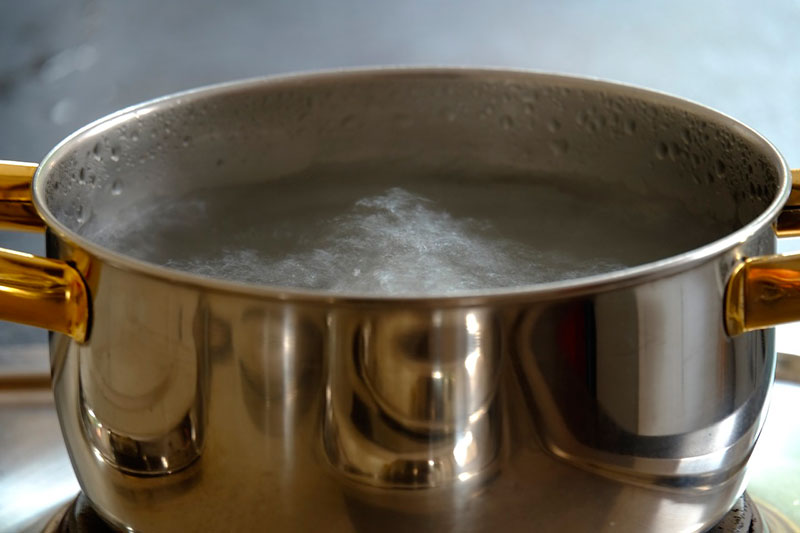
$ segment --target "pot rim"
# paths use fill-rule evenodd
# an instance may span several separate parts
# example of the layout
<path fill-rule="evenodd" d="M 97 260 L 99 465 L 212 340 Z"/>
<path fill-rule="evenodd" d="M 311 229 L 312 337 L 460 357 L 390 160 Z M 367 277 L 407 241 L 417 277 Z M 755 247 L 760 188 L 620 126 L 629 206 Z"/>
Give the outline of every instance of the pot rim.
<path fill-rule="evenodd" d="M 120 269 L 181 285 L 187 285 L 217 292 L 240 294 L 269 299 L 339 303 L 379 304 L 397 302 L 407 305 L 476 305 L 498 298 L 509 300 L 559 298 L 609 290 L 644 282 L 690 269 L 736 247 L 776 219 L 791 191 L 790 169 L 784 158 L 774 145 L 757 131 L 724 113 L 696 102 L 660 91 L 594 77 L 523 69 L 448 66 L 444 67 L 386 67 L 348 68 L 280 74 L 208 85 L 155 98 L 120 110 L 92 122 L 74 132 L 60 142 L 44 157 L 35 174 L 32 185 L 34 205 L 51 232 L 61 239 Z M 143 114 L 169 103 L 181 103 L 254 88 L 265 85 L 300 85 L 341 78 L 354 80 L 360 78 L 471 78 L 513 81 L 532 77 L 557 83 L 603 90 L 681 109 L 725 123 L 732 130 L 764 148 L 779 171 L 779 191 L 769 206 L 754 219 L 735 231 L 695 249 L 655 261 L 606 273 L 558 281 L 501 288 L 464 290 L 446 294 L 429 293 L 391 294 L 344 292 L 287 287 L 227 280 L 174 269 L 131 257 L 99 245 L 70 229 L 55 217 L 45 203 L 45 175 L 49 173 L 61 153 L 68 150 L 83 135 L 110 128 L 133 114 Z"/>

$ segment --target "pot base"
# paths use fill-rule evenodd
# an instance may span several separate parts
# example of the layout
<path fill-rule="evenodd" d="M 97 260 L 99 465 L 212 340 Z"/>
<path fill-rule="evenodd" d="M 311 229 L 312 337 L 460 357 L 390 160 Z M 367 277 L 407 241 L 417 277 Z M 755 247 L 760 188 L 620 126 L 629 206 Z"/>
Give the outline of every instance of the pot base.
<path fill-rule="evenodd" d="M 797 527 L 792 524 L 781 515 L 769 507 L 761 508 L 745 493 L 719 523 L 710 529 L 708 533 L 789 533 L 798 531 Z M 41 533 L 115 533 L 121 531 L 108 524 L 96 513 L 82 492 L 77 497 L 58 511 L 51 519 Z"/>

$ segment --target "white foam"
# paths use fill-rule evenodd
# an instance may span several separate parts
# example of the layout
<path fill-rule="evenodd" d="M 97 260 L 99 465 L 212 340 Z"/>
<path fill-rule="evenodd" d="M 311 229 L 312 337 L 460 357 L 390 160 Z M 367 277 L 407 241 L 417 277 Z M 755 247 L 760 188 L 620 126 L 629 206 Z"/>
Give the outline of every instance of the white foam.
<path fill-rule="evenodd" d="M 490 223 L 467 218 L 454 218 L 429 199 L 395 187 L 381 194 L 360 199 L 344 213 L 324 220 L 310 228 L 302 228 L 293 236 L 298 246 L 285 254 L 270 254 L 253 247 L 223 247 L 188 258 L 169 259 L 164 263 L 169 267 L 209 276 L 263 284 L 365 293 L 399 294 L 408 293 L 447 293 L 492 287 L 510 287 L 581 276 L 617 269 L 623 265 L 605 261 L 575 263 L 567 256 L 551 250 L 546 252 L 493 236 Z"/>

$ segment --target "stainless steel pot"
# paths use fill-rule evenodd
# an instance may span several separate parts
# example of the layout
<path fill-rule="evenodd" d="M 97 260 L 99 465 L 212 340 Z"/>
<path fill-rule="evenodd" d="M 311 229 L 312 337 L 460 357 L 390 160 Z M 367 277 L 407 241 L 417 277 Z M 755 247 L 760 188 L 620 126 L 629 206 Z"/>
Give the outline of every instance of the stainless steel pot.
<path fill-rule="evenodd" d="M 274 531 L 702 531 L 717 522 L 744 489 L 746 465 L 764 419 L 775 363 L 773 324 L 800 317 L 799 259 L 775 256 L 775 222 L 790 197 L 790 172 L 775 147 L 749 128 L 710 109 L 666 95 L 600 81 L 525 72 L 448 69 L 339 72 L 266 79 L 205 88 L 145 103 L 92 123 L 57 146 L 39 166 L 5 163 L 1 208 L 6 227 L 47 228 L 48 259 L 3 250 L 0 259 L 0 317 L 49 328 L 53 385 L 64 437 L 82 490 L 108 522 L 137 531 L 247 531 L 268 527 Z M 251 285 L 197 276 L 146 263 L 102 247 L 79 234 L 87 216 L 110 217 L 124 202 L 238 180 L 268 179 L 317 162 L 350 163 L 368 158 L 392 164 L 411 161 L 421 169 L 468 170 L 491 181 L 499 169 L 590 177 L 594 185 L 612 189 L 635 179 L 641 189 L 682 205 L 693 215 L 672 220 L 676 232 L 691 232 L 712 222 L 725 230 L 700 247 L 605 275 L 524 287 L 441 296 L 380 297 Z M 786 207 L 779 229 L 790 232 L 798 225 Z"/>

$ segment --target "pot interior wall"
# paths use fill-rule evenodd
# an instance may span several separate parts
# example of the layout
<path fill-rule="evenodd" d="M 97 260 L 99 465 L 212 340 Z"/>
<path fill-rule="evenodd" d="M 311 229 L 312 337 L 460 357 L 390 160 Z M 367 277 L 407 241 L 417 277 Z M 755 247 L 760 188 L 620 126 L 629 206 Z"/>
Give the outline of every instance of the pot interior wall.
<path fill-rule="evenodd" d="M 56 152 L 44 189 L 46 207 L 72 231 L 124 253 L 165 265 L 192 253 L 185 243 L 208 238 L 224 246 L 245 228 L 263 233 L 315 216 L 321 221 L 332 206 L 353 204 L 366 195 L 379 195 L 398 187 L 425 198 L 434 198 L 440 210 L 455 219 L 490 220 L 499 238 L 541 248 L 545 242 L 573 250 L 568 261 L 608 263 L 607 270 L 651 262 L 697 248 L 735 231 L 762 213 L 779 192 L 778 166 L 760 139 L 733 122 L 697 106 L 652 93 L 583 80 L 528 74 L 411 71 L 320 76 L 224 86 L 146 104 L 93 126 Z M 228 202 L 197 214 L 194 238 L 175 232 L 169 221 L 190 215 L 199 198 L 228 198 Z M 297 238 L 274 230 L 262 245 L 278 254 Z M 161 220 L 137 233 L 120 231 L 135 225 L 136 217 Z M 553 280 L 533 277 L 528 282 Z"/>

